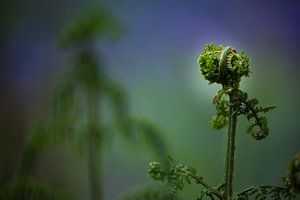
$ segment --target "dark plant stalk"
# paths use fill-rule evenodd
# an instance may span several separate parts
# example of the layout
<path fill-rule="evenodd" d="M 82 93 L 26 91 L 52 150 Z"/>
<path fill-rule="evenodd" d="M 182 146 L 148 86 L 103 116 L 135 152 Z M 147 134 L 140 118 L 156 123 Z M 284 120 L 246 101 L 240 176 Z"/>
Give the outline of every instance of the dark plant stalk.
<path fill-rule="evenodd" d="M 229 120 L 227 134 L 227 146 L 225 162 L 225 184 L 224 199 L 227 200 L 232 200 L 233 194 L 233 183 L 234 171 L 235 151 L 235 140 L 236 136 L 237 116 L 237 108 L 234 98 L 235 100 L 235 92 L 230 93 L 229 112 Z"/>
<path fill-rule="evenodd" d="M 102 176 L 101 173 L 101 157 L 100 159 L 101 152 L 97 146 L 96 140 L 97 141 L 96 137 L 99 137 L 100 133 L 98 131 L 95 125 L 99 122 L 97 113 L 98 113 L 97 109 L 98 97 L 94 92 L 89 91 L 87 96 L 88 108 L 88 136 L 87 134 L 88 140 L 88 168 L 89 172 L 90 190 L 90 196 L 91 200 L 102 200 L 103 198 Z"/>

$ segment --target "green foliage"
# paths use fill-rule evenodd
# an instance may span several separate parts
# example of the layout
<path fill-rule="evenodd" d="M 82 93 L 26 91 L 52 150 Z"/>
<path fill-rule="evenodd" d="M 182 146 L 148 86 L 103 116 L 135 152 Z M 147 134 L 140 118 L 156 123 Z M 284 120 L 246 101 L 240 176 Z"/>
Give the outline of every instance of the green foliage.
<path fill-rule="evenodd" d="M 295 192 L 290 182 L 290 180 L 283 176 L 282 181 L 284 185 L 284 186 L 281 187 L 277 186 L 271 186 L 267 185 L 255 186 L 250 187 L 239 193 L 234 197 L 234 200 L 246 200 L 250 199 L 261 200 L 272 199 L 276 200 L 287 199 L 295 199 L 297 194 Z"/>
<path fill-rule="evenodd" d="M 75 22 L 68 25 L 59 40 L 65 44 L 74 43 L 81 45 L 75 53 L 74 58 L 74 64 L 59 81 L 54 91 L 53 100 L 53 104 L 50 110 L 50 115 L 38 123 L 37 127 L 33 130 L 27 143 L 21 163 L 22 174 L 33 175 L 31 171 L 35 171 L 35 164 L 37 161 L 39 152 L 47 145 L 66 143 L 70 144 L 81 151 L 88 148 L 87 133 L 88 126 L 82 117 L 78 116 L 83 112 L 87 112 L 86 105 L 78 99 L 90 92 L 97 96 L 108 98 L 114 114 L 113 122 L 109 124 L 101 124 L 97 122 L 93 125 L 96 137 L 94 142 L 100 148 L 101 144 L 106 144 L 105 140 L 112 137 L 112 134 L 118 134 L 122 135 L 131 142 L 137 144 L 141 141 L 148 143 L 158 156 L 165 155 L 166 149 L 159 132 L 157 128 L 150 123 L 144 120 L 138 120 L 129 116 L 128 107 L 128 102 L 125 90 L 122 85 L 113 80 L 109 79 L 102 66 L 96 57 L 99 57 L 91 46 L 85 46 L 84 44 L 101 37 L 105 34 L 111 34 L 116 31 L 120 31 L 117 27 L 119 26 L 117 22 L 108 11 L 102 8 L 94 8 L 76 18 Z M 96 106 L 95 109 L 99 112 Z M 78 110 L 82 111 L 79 114 Z"/>
<path fill-rule="evenodd" d="M 128 115 L 128 99 L 125 90 L 122 85 L 117 82 L 112 80 L 106 79 L 104 83 L 102 83 L 102 87 L 101 88 L 103 92 L 103 93 L 109 100 L 111 104 L 113 111 L 115 115 L 116 119 L 121 120 L 127 117 Z"/>
<path fill-rule="evenodd" d="M 46 130 L 45 131 L 46 127 L 36 127 L 35 132 L 29 140 L 26 145 L 22 156 L 19 168 L 17 174 L 22 177 L 22 176 L 29 177 L 33 175 L 36 170 L 40 151 L 42 150 L 48 141 L 46 141 L 44 136 L 43 134 Z"/>
<path fill-rule="evenodd" d="M 250 122 L 250 124 L 247 129 L 247 132 L 256 139 L 259 140 L 264 138 L 269 134 L 268 121 L 265 116 L 259 116 L 259 113 L 265 113 L 275 108 L 275 106 L 262 107 L 258 105 L 259 101 L 256 99 L 248 99 L 248 94 L 240 90 L 239 89 L 239 84 L 243 76 L 248 76 L 250 72 L 250 59 L 242 50 L 239 54 L 234 48 L 229 46 L 225 48 L 221 45 L 218 48 L 212 43 L 205 46 L 204 50 L 200 55 L 198 61 L 200 71 L 204 78 L 208 80 L 210 84 L 215 83 L 220 83 L 223 87 L 213 99 L 213 104 L 216 106 L 217 114 L 212 120 L 210 124 L 212 128 L 220 129 L 226 126 L 228 122 L 229 108 L 229 96 L 233 96 L 232 102 L 237 108 L 238 115 L 245 115 Z"/>
<path fill-rule="evenodd" d="M 8 185 L 1 189 L 0 194 L 0 199 L 7 200 L 70 200 L 72 199 L 71 195 L 61 190 L 43 182 L 41 182 L 31 178 L 18 178 Z"/>
<path fill-rule="evenodd" d="M 172 193 L 177 193 L 177 192 L 182 190 L 184 186 L 184 182 L 191 184 L 191 180 L 195 178 L 196 178 L 196 170 L 185 165 L 181 163 L 177 164 L 174 163 L 173 159 L 169 158 L 165 166 L 162 166 L 161 163 L 155 161 L 150 163 L 148 167 L 148 172 L 153 179 L 158 181 L 167 182 L 170 187 L 171 194 Z"/>
<path fill-rule="evenodd" d="M 73 111 L 76 105 L 74 92 L 75 92 L 74 81 L 70 76 L 65 76 L 58 84 L 54 94 L 50 112 L 48 116 L 42 119 L 34 126 L 30 132 L 27 140 L 25 144 L 21 158 L 17 175 L 22 176 L 28 177 L 33 176 L 35 171 L 36 171 L 37 165 L 41 151 L 47 146 L 51 144 L 53 145 L 64 144 L 65 141 L 73 141 L 74 146 L 76 146 L 76 137 L 80 131 L 75 128 L 71 126 L 78 118 Z"/>
<path fill-rule="evenodd" d="M 258 106 L 259 101 L 258 100 L 254 98 L 249 100 L 247 97 L 247 93 L 243 92 L 239 90 L 237 95 L 238 113 L 240 115 L 245 115 L 248 120 L 249 122 L 250 120 L 250 125 L 248 126 L 247 131 L 251 136 L 258 140 L 265 138 L 269 133 L 268 122 L 267 118 L 264 116 L 259 116 L 259 113 L 266 113 L 270 111 L 276 107 L 277 106 L 270 106 L 264 107 Z"/>
<path fill-rule="evenodd" d="M 251 199 L 260 200 L 273 199 L 275 200 L 290 199 L 288 200 L 296 198 L 296 194 L 293 193 L 289 188 L 281 187 L 270 186 L 266 185 L 267 186 L 258 186 L 256 187 L 254 186 L 239 194 L 235 197 L 233 198 L 236 200 L 246 200 Z"/>
<path fill-rule="evenodd" d="M 244 115 L 251 124 L 247 127 L 247 131 L 254 139 L 259 140 L 265 138 L 269 134 L 268 121 L 265 116 L 260 116 L 261 113 L 267 113 L 277 107 L 275 106 L 270 106 L 264 107 L 258 106 L 259 102 L 256 98 L 252 99 L 248 99 L 248 94 L 240 90 L 236 91 L 234 102 L 237 108 L 237 115 Z M 215 105 L 217 112 L 216 116 L 214 116 L 210 124 L 212 128 L 219 129 L 223 128 L 228 124 L 229 104 L 229 96 L 232 91 L 223 89 L 218 91 L 217 95 L 213 98 L 213 104 Z"/>
<path fill-rule="evenodd" d="M 229 103 L 228 96 L 222 91 L 224 90 L 220 90 L 217 94 L 213 99 L 213 104 L 215 105 L 217 112 L 216 117 L 215 115 L 210 123 L 211 128 L 220 129 L 226 126 L 228 122 L 228 115 L 229 109 L 228 111 Z"/>
<path fill-rule="evenodd" d="M 300 166 L 300 155 L 296 156 L 289 167 L 288 178 L 283 178 L 283 187 L 263 185 L 250 187 L 239 193 L 234 194 L 233 189 L 234 164 L 235 156 L 235 143 L 237 120 L 238 116 L 243 115 L 247 118 L 250 124 L 247 128 L 248 133 L 257 140 L 263 139 L 269 134 L 268 119 L 261 114 L 274 110 L 275 106 L 269 106 L 265 107 L 259 106 L 259 101 L 255 98 L 249 99 L 247 93 L 240 90 L 239 86 L 242 77 L 250 75 L 250 59 L 243 51 L 237 52 L 235 48 L 229 46 L 225 48 L 221 45 L 217 47 L 212 43 L 205 46 L 204 50 L 198 58 L 199 70 L 205 79 L 209 81 L 209 84 L 218 83 L 222 85 L 222 89 L 218 91 L 213 100 L 217 113 L 210 123 L 211 128 L 220 129 L 228 125 L 227 134 L 227 149 L 226 151 L 224 181 L 218 187 L 212 187 L 207 184 L 201 176 L 198 176 L 195 169 L 181 163 L 175 164 L 172 159 L 168 159 L 165 163 L 155 162 L 150 162 L 148 169 L 149 175 L 155 180 L 167 183 L 172 194 L 182 190 L 185 183 L 191 183 L 192 181 L 203 186 L 204 188 L 196 199 L 200 200 L 207 198 L 213 200 L 217 199 L 224 200 L 244 200 L 253 199 L 258 200 L 273 199 L 277 200 L 284 199 L 294 199 L 299 191 L 300 175 L 299 176 Z"/>
<path fill-rule="evenodd" d="M 205 47 L 204 52 L 200 55 L 198 59 L 198 63 L 201 67 L 199 69 L 200 71 L 203 75 L 205 79 L 209 81 L 210 84 L 215 83 L 221 83 L 219 79 L 219 66 L 220 56 L 223 49 L 224 49 L 222 45 L 221 45 L 218 47 L 217 47 L 212 43 L 205 45 Z"/>
<path fill-rule="evenodd" d="M 249 61 L 250 63 L 250 58 L 243 53 L 242 50 L 239 54 L 233 47 L 228 47 L 224 48 L 221 44 L 218 48 L 212 43 L 205 45 L 204 51 L 201 54 L 198 59 L 198 63 L 200 67 L 199 69 L 205 79 L 209 81 L 210 84 L 214 83 L 218 83 L 222 84 L 225 88 L 232 87 L 237 87 L 240 81 L 243 76 L 248 76 L 250 72 L 250 66 Z"/>
<path fill-rule="evenodd" d="M 163 189 L 147 187 L 146 188 L 140 189 L 135 189 L 135 191 L 126 193 L 119 198 L 116 199 L 120 200 L 178 200 L 180 199 L 176 196 L 167 192 Z"/>
<path fill-rule="evenodd" d="M 148 121 L 146 120 L 131 118 L 127 118 L 127 119 L 119 121 L 117 121 L 117 131 L 122 134 L 123 138 L 131 144 L 131 145 L 136 146 L 140 144 L 146 144 L 155 154 L 158 159 L 163 160 L 167 154 L 167 148 L 165 143 L 162 137 L 160 136 L 162 135 L 158 128 L 154 125 Z"/>
<path fill-rule="evenodd" d="M 291 186 L 298 192 L 300 192 L 300 153 L 298 153 L 293 159 L 290 164 L 288 168 L 288 176 L 291 183 Z"/>
<path fill-rule="evenodd" d="M 105 75 L 98 62 L 96 53 L 93 49 L 85 48 L 86 49 L 81 49 L 75 57 L 74 68 L 72 72 L 70 72 L 74 74 L 75 83 L 80 89 L 84 91 L 88 91 L 99 92 L 101 84 L 103 81 L 102 80 Z"/>
<path fill-rule="evenodd" d="M 96 7 L 95 8 L 87 10 L 79 15 L 73 22 L 67 25 L 59 39 L 59 44 L 62 46 L 70 46 L 86 44 L 100 37 L 106 36 L 114 38 L 119 36 L 121 32 L 121 27 L 119 23 L 106 8 Z"/>
<path fill-rule="evenodd" d="M 208 185 L 204 180 L 203 177 L 197 175 L 197 171 L 193 168 L 186 165 L 182 163 L 176 164 L 172 158 L 168 157 L 164 164 L 155 161 L 150 163 L 148 167 L 148 172 L 151 177 L 155 180 L 167 183 L 170 189 L 170 194 L 175 194 L 180 191 L 184 188 L 184 183 L 192 184 L 192 181 L 203 186 L 205 188 L 199 195 L 198 199 L 202 199 L 206 196 L 212 199 L 215 197 L 221 198 L 221 187 L 213 188 Z"/>
<path fill-rule="evenodd" d="M 26 177 L 26 181 L 33 177 L 37 167 L 40 152 L 48 145 L 67 144 L 71 145 L 77 151 L 83 152 L 88 154 L 88 161 L 90 173 L 91 189 L 91 199 L 102 199 L 101 182 L 102 177 L 96 173 L 101 166 L 99 159 L 104 145 L 115 135 L 121 135 L 125 139 L 135 146 L 143 142 L 148 144 L 159 159 L 165 156 L 167 151 L 158 129 L 150 123 L 144 120 L 135 119 L 130 116 L 128 110 L 128 102 L 125 90 L 118 82 L 110 79 L 103 68 L 103 64 L 99 62 L 99 56 L 93 46 L 94 40 L 104 37 L 114 37 L 120 35 L 121 31 L 119 23 L 112 16 L 108 11 L 102 8 L 94 8 L 76 18 L 74 22 L 69 24 L 65 29 L 59 39 L 59 43 L 61 47 L 71 47 L 73 53 L 73 61 L 72 65 L 58 83 L 54 91 L 53 100 L 50 110 L 49 115 L 39 121 L 36 126 L 32 131 L 25 146 L 17 176 L 17 178 L 22 177 Z M 113 117 L 112 122 L 105 124 L 101 122 L 99 106 L 103 98 L 108 98 L 113 111 Z M 19 191 L 28 189 L 27 182 L 21 184 L 17 183 L 13 183 L 13 187 L 9 190 L 20 194 L 21 195 L 27 195 Z M 158 197 L 158 191 L 146 192 L 139 198 L 150 199 L 162 199 L 161 195 Z M 47 199 L 47 197 L 42 195 L 44 191 L 43 188 L 34 187 L 32 191 Z"/>

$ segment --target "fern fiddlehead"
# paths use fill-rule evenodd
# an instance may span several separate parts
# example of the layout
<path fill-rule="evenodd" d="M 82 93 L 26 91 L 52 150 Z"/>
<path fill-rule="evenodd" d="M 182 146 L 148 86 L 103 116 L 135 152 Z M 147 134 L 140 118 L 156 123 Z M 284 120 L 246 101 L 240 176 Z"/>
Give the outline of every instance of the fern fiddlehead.
<path fill-rule="evenodd" d="M 258 116 L 259 112 L 268 111 L 275 107 L 262 108 L 257 106 L 258 99 L 248 100 L 247 94 L 239 89 L 241 78 L 250 74 L 250 58 L 243 53 L 245 52 L 237 52 L 235 48 L 229 46 L 224 48 L 223 46 L 216 47 L 212 43 L 205 46 L 205 50 L 200 56 L 198 60 L 200 71 L 206 80 L 207 79 L 210 83 L 218 83 L 222 85 L 222 89 L 216 96 L 213 103 L 215 104 L 217 111 L 217 116 L 213 120 L 211 124 L 213 128 L 223 128 L 228 122 L 227 137 L 227 147 L 225 161 L 225 178 L 224 199 L 229 200 L 233 199 L 233 181 L 234 173 L 235 151 L 235 141 L 236 135 L 237 117 L 240 115 L 245 115 L 249 121 L 253 119 L 255 120 L 250 125 L 247 130 L 255 139 L 261 139 L 267 136 L 269 131 L 267 123 L 267 118 L 263 116 Z M 213 76 L 208 76 L 207 70 L 216 74 Z M 221 55 L 213 57 L 213 62 L 211 62 L 212 58 L 211 55 Z M 228 100 L 224 99 L 226 95 Z"/>
<path fill-rule="evenodd" d="M 216 46 L 212 43 L 205 45 L 204 51 L 198 57 L 199 70 L 205 79 L 209 81 L 209 84 L 217 83 L 222 85 L 222 88 L 213 99 L 213 103 L 216 107 L 217 113 L 210 123 L 211 128 L 221 129 L 227 125 L 227 146 L 225 162 L 224 184 L 218 187 L 211 187 L 205 183 L 202 177 L 196 175 L 196 170 L 185 165 L 181 164 L 171 164 L 164 166 L 157 162 L 150 163 L 148 170 L 151 177 L 156 180 L 166 182 L 171 186 L 171 191 L 175 193 L 183 189 L 184 179 L 188 184 L 193 179 L 205 188 L 199 195 L 198 200 L 203 199 L 206 195 L 209 199 L 232 200 L 247 200 L 253 197 L 256 199 L 265 199 L 269 197 L 272 199 L 279 199 L 286 198 L 291 199 L 296 197 L 296 193 L 299 189 L 299 176 L 300 162 L 299 156 L 295 158 L 290 166 L 289 173 L 289 178 L 283 179 L 284 187 L 263 185 L 250 187 L 239 193 L 234 194 L 233 185 L 235 154 L 235 144 L 237 120 L 240 115 L 244 115 L 250 123 L 246 130 L 255 140 L 261 140 L 269 135 L 268 119 L 261 114 L 271 111 L 276 106 L 269 106 L 265 107 L 259 106 L 259 101 L 255 98 L 250 100 L 247 93 L 240 90 L 240 82 L 242 78 L 249 76 L 250 70 L 250 58 L 242 51 L 239 52 L 234 48 L 230 46 L 224 48 L 222 45 Z"/>
<path fill-rule="evenodd" d="M 170 191 L 171 194 L 175 194 L 183 189 L 184 185 L 185 182 L 189 184 L 193 181 L 197 184 L 201 185 L 204 189 L 204 194 L 212 199 L 217 198 L 221 199 L 222 198 L 222 194 L 221 193 L 220 188 L 214 188 L 208 185 L 206 181 L 202 177 L 197 175 L 197 170 L 182 163 L 180 163 L 176 164 L 172 158 L 168 157 L 164 164 L 162 164 L 158 162 L 150 162 L 148 169 L 149 174 L 153 179 L 158 181 L 165 182 L 169 185 Z M 197 199 L 201 199 L 203 198 L 199 198 Z"/>

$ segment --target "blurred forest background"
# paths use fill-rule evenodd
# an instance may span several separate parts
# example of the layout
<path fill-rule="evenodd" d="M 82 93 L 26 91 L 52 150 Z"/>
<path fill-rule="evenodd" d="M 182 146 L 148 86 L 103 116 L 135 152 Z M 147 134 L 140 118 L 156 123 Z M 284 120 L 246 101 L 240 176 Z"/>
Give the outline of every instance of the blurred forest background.
<path fill-rule="evenodd" d="M 279 1 L 237 1 L 167 0 L 163 1 L 113 0 L 102 1 L 92 0 L 64 0 L 40 1 L 34 0 L 14 1 L 1 1 L 0 12 L 0 64 L 1 68 L 0 79 L 0 189 L 14 178 L 28 136 L 34 125 L 49 112 L 53 92 L 60 77 L 72 64 L 72 57 L 69 51 L 57 47 L 57 40 L 65 26 L 84 10 L 96 6 L 105 6 L 119 22 L 122 28 L 122 34 L 115 40 L 106 39 L 96 40 L 95 46 L 95 56 L 101 59 L 109 76 L 120 83 L 127 91 L 130 115 L 151 121 L 160 130 L 171 155 L 176 159 L 194 167 L 213 185 L 217 184 L 223 175 L 223 170 L 225 143 L 225 130 L 217 131 L 209 128 L 209 122 L 215 111 L 211 101 L 219 86 L 209 86 L 198 71 L 197 58 L 206 43 L 230 45 L 246 52 L 252 59 L 252 75 L 242 81 L 242 88 L 261 101 L 262 105 L 277 104 L 277 109 L 269 114 L 270 136 L 258 143 L 246 134 L 244 119 L 240 119 L 237 142 L 237 161 L 235 182 L 238 190 L 256 183 L 276 184 L 280 183 L 280 176 L 284 174 L 288 163 L 295 153 L 300 150 L 300 94 L 299 89 L 300 79 L 299 52 L 300 40 L 300 2 L 295 0 Z M 147 164 L 156 157 L 147 147 L 131 145 L 117 137 L 104 147 L 102 172 L 104 176 L 104 199 L 115 199 L 125 192 L 146 185 L 157 184 L 147 175 Z M 35 174 L 38 178 L 68 191 L 78 200 L 89 199 L 89 185 L 87 163 L 80 154 L 73 153 L 69 145 L 49 145 L 40 152 L 37 170 Z M 189 200 L 198 194 L 198 187 L 188 187 L 179 195 Z M 107 102 L 103 102 L 100 113 L 106 121 Z"/>

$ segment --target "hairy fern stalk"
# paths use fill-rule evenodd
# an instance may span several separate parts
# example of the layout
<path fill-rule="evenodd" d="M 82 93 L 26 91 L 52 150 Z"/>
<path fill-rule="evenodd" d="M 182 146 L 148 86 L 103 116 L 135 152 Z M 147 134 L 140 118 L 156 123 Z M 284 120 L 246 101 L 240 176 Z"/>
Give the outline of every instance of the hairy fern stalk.
<path fill-rule="evenodd" d="M 197 198 L 199 200 L 204 198 L 226 200 L 245 200 L 254 198 L 259 200 L 270 199 L 294 199 L 299 191 L 299 175 L 300 157 L 296 156 L 289 170 L 289 176 L 282 179 L 284 186 L 270 186 L 266 185 L 252 186 L 239 193 L 235 193 L 233 185 L 235 160 L 235 148 L 237 121 L 239 116 L 244 115 L 249 122 L 247 129 L 247 133 L 255 139 L 260 140 L 268 136 L 269 132 L 268 124 L 268 120 L 263 114 L 268 112 L 276 107 L 272 106 L 263 107 L 259 106 L 259 101 L 255 98 L 249 99 L 247 93 L 240 90 L 240 82 L 242 78 L 249 76 L 250 70 L 250 59 L 243 51 L 239 52 L 234 48 L 230 46 L 225 47 L 221 45 L 217 47 L 212 43 L 205 46 L 204 50 L 198 58 L 199 70 L 205 79 L 209 81 L 209 84 L 217 83 L 222 85 L 222 89 L 218 91 L 213 100 L 217 113 L 210 123 L 211 128 L 220 129 L 227 126 L 227 143 L 225 159 L 225 167 L 224 178 L 219 186 L 213 187 L 209 186 L 204 180 L 202 176 L 197 176 L 197 170 L 181 163 L 176 164 L 172 158 L 167 159 L 165 163 L 151 162 L 148 169 L 150 176 L 156 180 L 169 183 L 171 193 L 176 193 L 183 189 L 185 181 L 189 183 L 193 181 L 204 188 Z"/>

